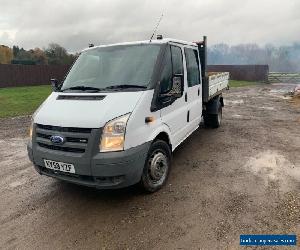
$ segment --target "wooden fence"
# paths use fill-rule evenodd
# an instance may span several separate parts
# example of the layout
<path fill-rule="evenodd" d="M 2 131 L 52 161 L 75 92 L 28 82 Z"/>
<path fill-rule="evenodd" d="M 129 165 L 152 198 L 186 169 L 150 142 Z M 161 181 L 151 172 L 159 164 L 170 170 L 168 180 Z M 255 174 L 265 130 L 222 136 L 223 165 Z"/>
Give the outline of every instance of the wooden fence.
<path fill-rule="evenodd" d="M 0 64 L 0 88 L 3 87 L 27 86 L 34 85 L 43 85 L 50 84 L 50 79 L 55 78 L 59 80 L 62 80 L 68 71 L 70 67 L 69 65 L 22 65 L 4 64 Z"/>
<path fill-rule="evenodd" d="M 230 74 L 230 79 L 235 80 L 255 81 L 266 82 L 268 81 L 269 67 L 268 65 L 208 65 L 208 69 L 209 71 L 220 72 L 229 72 Z"/>
<path fill-rule="evenodd" d="M 300 83 L 300 73 L 292 73 L 274 72 L 270 72 L 268 76 L 268 82 L 271 83 Z"/>
<path fill-rule="evenodd" d="M 0 87 L 28 86 L 33 85 L 41 85 L 50 84 L 50 79 L 55 78 L 59 80 L 63 80 L 70 67 L 69 65 L 54 65 L 56 66 L 48 65 L 18 65 L 0 64 Z M 208 68 L 209 71 L 220 72 L 230 72 L 230 79 L 236 80 L 259 81 L 268 81 L 268 76 L 269 70 L 268 65 L 209 65 Z"/>

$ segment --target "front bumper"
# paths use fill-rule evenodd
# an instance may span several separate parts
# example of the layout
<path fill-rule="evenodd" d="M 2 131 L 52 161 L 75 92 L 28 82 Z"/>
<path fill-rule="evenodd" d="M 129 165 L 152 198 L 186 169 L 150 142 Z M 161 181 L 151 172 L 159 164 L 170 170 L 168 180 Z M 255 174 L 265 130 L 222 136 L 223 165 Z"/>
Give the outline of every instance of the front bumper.
<path fill-rule="evenodd" d="M 136 184 L 140 180 L 147 155 L 151 142 L 147 142 L 139 146 L 123 151 L 116 152 L 96 153 L 89 157 L 79 156 L 75 154 L 67 152 L 57 152 L 54 150 L 47 149 L 40 147 L 34 143 L 29 143 L 27 147 L 29 157 L 38 173 L 76 184 L 103 189 L 109 189 L 120 188 Z M 44 159 L 46 159 L 63 162 L 74 164 L 76 173 L 74 174 L 66 173 L 45 168 L 44 163 Z"/>

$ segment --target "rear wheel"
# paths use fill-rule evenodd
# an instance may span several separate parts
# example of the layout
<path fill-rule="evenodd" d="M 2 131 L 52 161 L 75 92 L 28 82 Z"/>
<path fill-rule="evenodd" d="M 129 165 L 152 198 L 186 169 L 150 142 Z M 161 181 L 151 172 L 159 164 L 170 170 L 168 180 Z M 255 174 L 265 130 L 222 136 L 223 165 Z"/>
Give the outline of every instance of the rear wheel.
<path fill-rule="evenodd" d="M 211 115 L 210 121 L 211 125 L 212 128 L 216 128 L 220 127 L 222 118 L 222 108 L 220 105 L 218 112 L 218 114 Z"/>
<path fill-rule="evenodd" d="M 224 106 L 223 97 L 220 95 L 218 95 L 210 100 L 208 103 L 205 103 L 205 108 L 203 112 L 204 124 L 206 127 L 217 128 L 221 125 L 222 115 L 222 107 Z"/>
<path fill-rule="evenodd" d="M 204 125 L 207 127 L 216 128 L 220 127 L 222 118 L 222 107 L 220 104 L 218 111 L 218 113 L 216 114 L 205 114 L 204 117 Z"/>
<path fill-rule="evenodd" d="M 141 178 L 140 185 L 144 191 L 151 193 L 158 190 L 165 184 L 169 174 L 171 158 L 171 151 L 169 146 L 166 142 L 161 140 L 156 140 L 158 141 L 154 141 L 150 147 Z"/>

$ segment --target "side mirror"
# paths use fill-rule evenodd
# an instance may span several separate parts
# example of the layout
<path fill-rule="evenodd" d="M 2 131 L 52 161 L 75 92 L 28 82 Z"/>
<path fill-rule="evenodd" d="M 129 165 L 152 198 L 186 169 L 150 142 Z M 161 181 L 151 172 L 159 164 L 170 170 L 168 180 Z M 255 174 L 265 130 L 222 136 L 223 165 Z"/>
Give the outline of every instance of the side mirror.
<path fill-rule="evenodd" d="M 50 80 L 52 85 L 52 90 L 55 92 L 59 91 L 61 87 L 61 85 L 57 79 L 52 79 Z"/>
<path fill-rule="evenodd" d="M 180 98 L 182 96 L 183 90 L 183 75 L 181 74 L 176 74 L 173 76 L 172 83 L 172 88 L 169 93 L 171 95 L 175 97 L 176 98 Z"/>
<path fill-rule="evenodd" d="M 166 105 L 173 103 L 176 99 L 181 97 L 183 93 L 184 86 L 183 75 L 181 74 L 175 74 L 172 79 L 172 85 L 170 89 L 165 92 L 159 94 L 159 97 L 160 101 Z"/>

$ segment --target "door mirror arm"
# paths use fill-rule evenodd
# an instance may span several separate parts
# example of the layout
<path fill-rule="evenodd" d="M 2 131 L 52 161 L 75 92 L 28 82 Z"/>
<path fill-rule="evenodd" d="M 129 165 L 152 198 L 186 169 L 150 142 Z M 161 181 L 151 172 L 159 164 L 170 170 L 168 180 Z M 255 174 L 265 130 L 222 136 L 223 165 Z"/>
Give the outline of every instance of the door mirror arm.
<path fill-rule="evenodd" d="M 60 90 L 62 86 L 61 82 L 60 84 L 59 81 L 56 79 L 51 79 L 50 82 L 51 80 L 52 90 L 55 92 L 61 91 Z"/>

